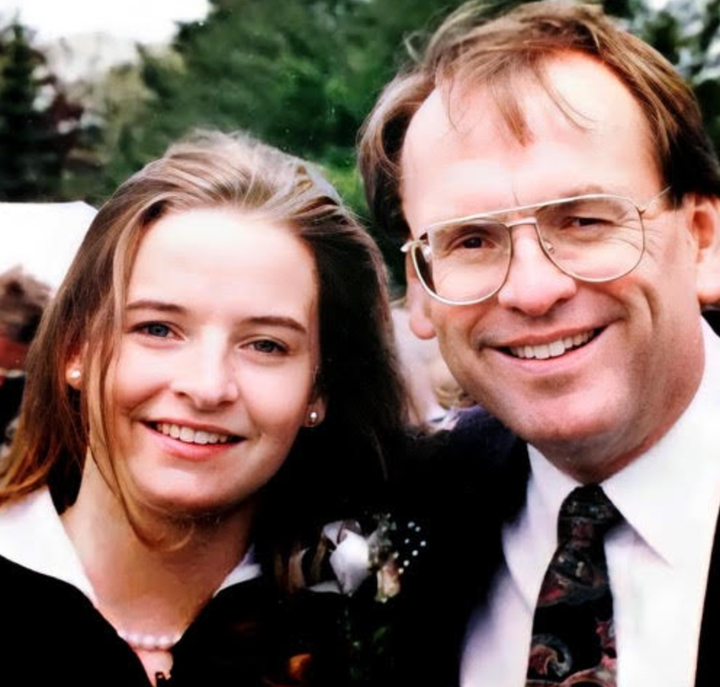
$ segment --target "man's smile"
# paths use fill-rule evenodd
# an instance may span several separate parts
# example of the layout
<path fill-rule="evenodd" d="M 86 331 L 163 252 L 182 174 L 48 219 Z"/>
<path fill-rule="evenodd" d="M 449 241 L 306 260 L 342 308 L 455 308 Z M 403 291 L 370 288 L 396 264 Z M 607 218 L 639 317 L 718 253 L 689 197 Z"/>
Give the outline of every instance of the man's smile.
<path fill-rule="evenodd" d="M 593 329 L 572 335 L 560 337 L 546 343 L 517 345 L 503 348 L 503 351 L 515 357 L 525 359 L 545 359 L 558 357 L 566 353 L 567 351 L 574 350 L 583 346 L 593 339 L 599 330 Z"/>

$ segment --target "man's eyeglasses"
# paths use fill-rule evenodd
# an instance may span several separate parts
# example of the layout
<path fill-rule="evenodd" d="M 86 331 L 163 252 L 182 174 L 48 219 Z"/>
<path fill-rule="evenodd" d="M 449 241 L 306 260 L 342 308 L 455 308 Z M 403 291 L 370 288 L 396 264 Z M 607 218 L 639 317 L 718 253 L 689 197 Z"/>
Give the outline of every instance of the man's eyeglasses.
<path fill-rule="evenodd" d="M 587 282 L 606 282 L 625 276 L 639 264 L 645 249 L 643 216 L 653 203 L 669 191 L 669 186 L 640 206 L 629 198 L 608 194 L 593 194 L 577 196 L 487 213 L 478 214 L 433 224 L 418 238 L 409 240 L 402 247 L 402 251 L 410 254 L 418 277 L 428 294 L 441 302 L 452 305 L 466 305 L 477 304 L 494 296 L 503 286 L 509 273 L 513 252 L 512 227 L 530 224 L 534 225 L 538 241 L 545 255 L 560 270 L 573 278 Z M 532 211 L 532 215 L 507 222 L 508 216 Z"/>

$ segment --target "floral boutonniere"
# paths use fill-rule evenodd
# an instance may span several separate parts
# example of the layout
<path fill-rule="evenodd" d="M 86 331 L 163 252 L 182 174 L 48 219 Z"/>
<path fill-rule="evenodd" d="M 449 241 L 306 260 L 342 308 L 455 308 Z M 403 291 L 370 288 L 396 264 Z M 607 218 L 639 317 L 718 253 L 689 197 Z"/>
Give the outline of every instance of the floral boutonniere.
<path fill-rule="evenodd" d="M 314 542 L 297 553 L 290 562 L 291 585 L 297 592 L 292 607 L 314 625 L 318 624 L 324 609 L 335 609 L 329 641 L 334 647 L 331 652 L 324 651 L 325 658 L 332 654 L 338 674 L 346 675 L 337 684 L 367 687 L 391 683 L 383 682 L 394 673 L 397 643 L 400 637 L 397 598 L 402 595 L 403 578 L 407 571 L 419 563 L 428 548 L 421 525 L 384 514 L 368 516 L 361 521 L 349 520 L 333 522 L 322 528 Z M 316 643 L 311 664 L 318 668 L 324 663 L 320 656 L 320 647 Z M 327 615 L 321 626 L 328 629 Z M 294 684 L 306 684 L 299 680 Z M 311 679 L 307 684 L 316 684 Z"/>
<path fill-rule="evenodd" d="M 419 560 L 427 547 L 420 524 L 410 521 L 394 520 L 389 514 L 379 514 L 369 519 L 371 530 L 367 535 L 357 520 L 336 521 L 325 526 L 316 547 L 305 549 L 297 554 L 292 564 L 294 570 L 293 577 L 300 583 L 295 586 L 322 592 L 334 592 L 352 596 L 371 579 L 375 582 L 375 600 L 385 602 L 400 593 L 402 576 L 408 568 Z"/>

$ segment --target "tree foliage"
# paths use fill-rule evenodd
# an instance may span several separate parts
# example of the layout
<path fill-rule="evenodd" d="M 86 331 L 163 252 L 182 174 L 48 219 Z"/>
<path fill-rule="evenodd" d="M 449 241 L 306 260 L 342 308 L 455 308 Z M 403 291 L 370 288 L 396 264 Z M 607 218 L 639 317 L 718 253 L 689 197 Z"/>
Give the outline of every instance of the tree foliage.
<path fill-rule="evenodd" d="M 72 164 L 72 153 L 79 140 L 82 128 L 80 123 L 84 108 L 68 99 L 55 78 L 48 70 L 43 54 L 31 46 L 26 29 L 17 21 L 0 31 L 0 200 L 13 201 L 62 198 L 64 173 Z"/>
<path fill-rule="evenodd" d="M 720 151 L 720 0 L 675 0 L 664 9 L 647 17 L 639 23 L 638 32 L 651 44 L 675 64 L 695 91 L 704 114 L 706 130 L 718 151 Z"/>

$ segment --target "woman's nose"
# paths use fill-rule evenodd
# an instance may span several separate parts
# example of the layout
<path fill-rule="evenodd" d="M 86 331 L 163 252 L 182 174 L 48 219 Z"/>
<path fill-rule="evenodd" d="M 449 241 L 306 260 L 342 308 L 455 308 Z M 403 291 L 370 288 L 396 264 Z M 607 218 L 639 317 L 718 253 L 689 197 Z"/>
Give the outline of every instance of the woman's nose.
<path fill-rule="evenodd" d="M 199 410 L 210 410 L 237 400 L 239 396 L 238 370 L 230 352 L 220 342 L 209 342 L 190 351 L 191 359 L 185 361 L 186 369 L 179 371 L 172 385 L 174 392 L 188 398 Z"/>

